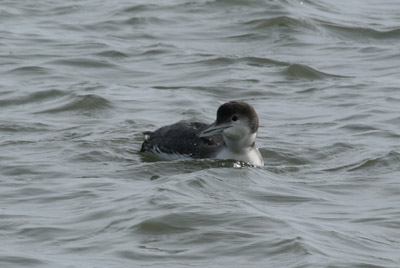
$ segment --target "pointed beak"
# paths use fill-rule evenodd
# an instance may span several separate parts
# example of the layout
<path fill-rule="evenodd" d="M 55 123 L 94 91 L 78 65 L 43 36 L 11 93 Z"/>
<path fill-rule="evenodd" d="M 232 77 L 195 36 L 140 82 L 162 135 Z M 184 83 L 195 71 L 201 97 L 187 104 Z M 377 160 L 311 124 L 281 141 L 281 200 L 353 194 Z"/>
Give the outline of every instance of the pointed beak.
<path fill-rule="evenodd" d="M 231 127 L 231 125 L 216 125 L 216 123 L 213 123 L 202 131 L 199 135 L 199 137 L 207 137 L 217 135 L 221 133 L 226 129 Z"/>

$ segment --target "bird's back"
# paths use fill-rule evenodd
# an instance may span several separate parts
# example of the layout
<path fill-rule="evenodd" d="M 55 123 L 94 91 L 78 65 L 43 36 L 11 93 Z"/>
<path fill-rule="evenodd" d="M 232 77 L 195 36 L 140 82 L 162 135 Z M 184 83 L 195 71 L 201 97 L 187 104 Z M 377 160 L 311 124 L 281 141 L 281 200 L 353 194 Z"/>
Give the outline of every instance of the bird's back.
<path fill-rule="evenodd" d="M 141 148 L 141 152 L 147 152 L 155 154 L 162 158 L 168 159 L 185 157 L 198 158 L 210 158 L 216 155 L 220 151 L 224 144 L 222 135 L 217 135 L 210 137 L 200 138 L 199 135 L 203 129 L 205 129 L 208 125 L 203 123 L 182 121 L 172 125 L 162 127 L 153 132 L 144 132 L 146 136 Z"/>

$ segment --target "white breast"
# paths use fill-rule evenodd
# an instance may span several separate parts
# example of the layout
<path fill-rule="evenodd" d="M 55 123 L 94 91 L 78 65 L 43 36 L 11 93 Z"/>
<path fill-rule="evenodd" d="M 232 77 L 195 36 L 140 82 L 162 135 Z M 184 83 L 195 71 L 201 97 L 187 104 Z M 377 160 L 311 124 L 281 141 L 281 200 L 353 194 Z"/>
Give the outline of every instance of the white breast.
<path fill-rule="evenodd" d="M 240 153 L 235 153 L 231 151 L 226 148 L 222 149 L 216 156 L 217 159 L 229 159 L 246 162 L 252 165 L 257 166 L 264 166 L 264 161 L 261 154 L 258 149 L 254 147 L 255 148 L 250 148 Z"/>

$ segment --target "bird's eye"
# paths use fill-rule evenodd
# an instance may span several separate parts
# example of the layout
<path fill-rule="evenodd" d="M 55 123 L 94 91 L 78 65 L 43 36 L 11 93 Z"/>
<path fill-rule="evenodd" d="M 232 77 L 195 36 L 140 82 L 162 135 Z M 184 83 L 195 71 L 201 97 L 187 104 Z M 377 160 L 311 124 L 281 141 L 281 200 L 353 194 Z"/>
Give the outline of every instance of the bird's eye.
<path fill-rule="evenodd" d="M 233 115 L 235 116 L 232 116 L 231 120 L 233 121 L 237 121 L 238 120 L 238 116 L 237 115 Z"/>

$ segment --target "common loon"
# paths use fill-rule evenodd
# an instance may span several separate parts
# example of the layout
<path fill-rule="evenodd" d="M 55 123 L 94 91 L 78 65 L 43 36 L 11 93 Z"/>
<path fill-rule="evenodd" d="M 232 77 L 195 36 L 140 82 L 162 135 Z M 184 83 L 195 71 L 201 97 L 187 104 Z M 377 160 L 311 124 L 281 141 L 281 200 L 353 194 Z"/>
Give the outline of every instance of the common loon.
<path fill-rule="evenodd" d="M 259 151 L 255 146 L 255 141 L 259 124 L 257 115 L 253 107 L 245 102 L 232 101 L 223 104 L 218 108 L 216 121 L 210 125 L 197 122 L 187 122 L 183 121 L 170 125 L 162 127 L 153 132 L 148 131 L 144 132 L 145 138 L 141 148 L 141 152 L 147 152 L 156 155 L 161 159 L 170 160 L 185 158 L 201 159 L 205 158 L 226 159 L 231 159 L 246 162 L 255 166 L 264 166 L 264 161 Z"/>

